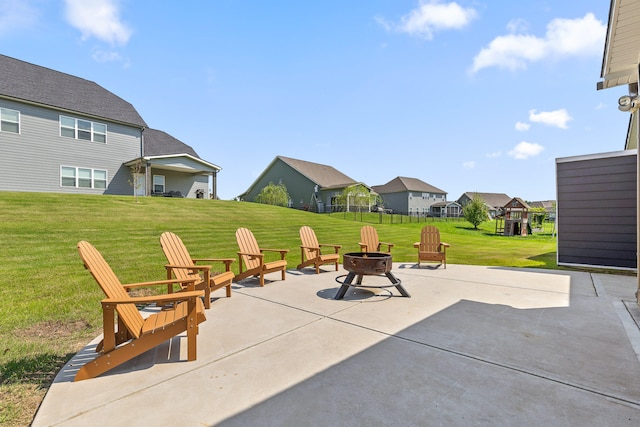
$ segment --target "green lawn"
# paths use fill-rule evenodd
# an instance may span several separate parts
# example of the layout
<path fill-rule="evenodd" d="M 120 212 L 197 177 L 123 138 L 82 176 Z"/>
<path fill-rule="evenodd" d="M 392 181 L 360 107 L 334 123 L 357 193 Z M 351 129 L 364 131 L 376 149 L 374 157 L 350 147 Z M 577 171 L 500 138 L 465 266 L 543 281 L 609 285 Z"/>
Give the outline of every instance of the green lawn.
<path fill-rule="evenodd" d="M 52 377 L 67 359 L 100 332 L 101 322 L 100 304 L 101 292 L 81 263 L 75 247 L 79 240 L 88 240 L 103 254 L 123 283 L 165 278 L 164 259 L 159 243 L 159 235 L 164 231 L 173 231 L 181 237 L 194 257 L 236 257 L 235 229 L 245 226 L 253 231 L 261 247 L 291 249 L 288 258 L 290 269 L 300 262 L 298 229 L 305 224 L 314 229 L 320 243 L 343 244 L 342 253 L 358 251 L 359 231 L 364 222 L 376 225 L 380 240 L 394 243 L 393 261 L 411 262 L 417 258 L 413 243 L 419 239 L 419 230 L 425 223 L 403 217 L 372 214 L 319 214 L 250 203 L 194 199 L 140 198 L 138 204 L 130 197 L 0 192 L 0 278 L 0 424 L 15 425 L 28 424 Z M 447 263 L 522 267 L 555 268 L 555 242 L 548 224 L 544 232 L 525 237 L 507 237 L 494 235 L 494 223 L 485 223 L 476 231 L 465 221 L 427 221 L 440 229 L 442 240 L 450 244 Z M 237 272 L 237 260 L 232 267 Z"/>

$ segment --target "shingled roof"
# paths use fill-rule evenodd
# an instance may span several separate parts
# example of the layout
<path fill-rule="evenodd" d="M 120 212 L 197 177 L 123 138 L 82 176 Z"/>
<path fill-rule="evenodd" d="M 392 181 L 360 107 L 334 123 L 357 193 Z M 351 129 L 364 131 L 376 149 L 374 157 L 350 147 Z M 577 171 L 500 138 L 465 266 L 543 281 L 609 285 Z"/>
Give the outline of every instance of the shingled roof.
<path fill-rule="evenodd" d="M 72 112 L 84 115 L 127 124 L 142 128 L 146 127 L 146 123 L 131 104 L 100 86 L 94 82 L 9 57 L 0 54 L 0 97 L 8 98 Z"/>
<path fill-rule="evenodd" d="M 143 134 L 144 140 L 144 156 L 163 156 L 172 155 L 187 154 L 196 158 L 200 158 L 193 148 L 163 131 L 152 129 L 146 129 Z"/>
<path fill-rule="evenodd" d="M 502 207 L 509 202 L 513 198 L 503 193 L 485 193 L 469 192 L 465 192 L 462 196 L 466 195 L 469 200 L 473 199 L 475 195 L 479 196 L 483 200 L 486 205 L 493 207 L 498 208 Z M 463 197 L 461 196 L 458 201 Z"/>
<path fill-rule="evenodd" d="M 333 187 L 338 188 L 356 184 L 357 182 L 341 172 L 330 166 L 281 156 L 277 156 L 277 159 L 279 159 L 318 185 L 323 188 L 329 188 Z"/>
<path fill-rule="evenodd" d="M 413 192 L 436 193 L 447 194 L 446 192 L 423 181 L 417 178 L 397 177 L 383 185 L 372 186 L 372 189 L 379 194 L 385 194 L 403 192 Z"/>

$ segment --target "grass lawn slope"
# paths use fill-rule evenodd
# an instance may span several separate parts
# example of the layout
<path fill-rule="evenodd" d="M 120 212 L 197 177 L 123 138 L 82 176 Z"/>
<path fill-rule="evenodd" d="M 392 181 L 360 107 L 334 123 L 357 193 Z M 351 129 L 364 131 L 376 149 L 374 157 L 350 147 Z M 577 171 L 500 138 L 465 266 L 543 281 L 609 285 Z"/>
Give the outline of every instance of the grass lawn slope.
<path fill-rule="evenodd" d="M 194 257 L 234 257 L 233 270 L 238 271 L 235 229 L 245 226 L 253 231 L 260 246 L 266 248 L 289 248 L 289 269 L 300 263 L 299 229 L 303 225 L 311 225 L 321 243 L 342 244 L 341 253 L 359 251 L 359 229 L 365 223 L 376 225 L 380 240 L 396 244 L 392 252 L 394 261 L 414 262 L 417 258 L 413 243 L 419 240 L 419 232 L 424 223 L 408 222 L 407 216 L 400 222 L 379 224 L 379 214 L 315 214 L 296 210 L 242 202 L 167 198 L 140 198 L 137 203 L 130 197 L 0 192 L 0 425 L 28 425 L 54 375 L 75 352 L 100 333 L 101 321 L 100 301 L 104 295 L 81 264 L 76 248 L 77 241 L 88 240 L 101 252 L 123 283 L 164 279 L 166 274 L 163 266 L 166 262 L 159 244 L 159 236 L 164 231 L 173 231 L 181 237 Z M 555 268 L 555 242 L 549 230 L 527 237 L 507 237 L 494 235 L 494 223 L 485 223 L 476 231 L 465 221 L 437 222 L 428 221 L 440 228 L 442 240 L 450 244 L 447 263 L 525 267 Z"/>

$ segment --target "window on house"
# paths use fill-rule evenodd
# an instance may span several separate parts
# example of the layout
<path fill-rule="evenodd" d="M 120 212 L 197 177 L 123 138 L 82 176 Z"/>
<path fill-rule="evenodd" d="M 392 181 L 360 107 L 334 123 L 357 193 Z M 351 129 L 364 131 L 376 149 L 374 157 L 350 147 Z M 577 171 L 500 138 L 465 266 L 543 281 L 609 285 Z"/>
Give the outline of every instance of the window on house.
<path fill-rule="evenodd" d="M 104 124 L 74 118 L 65 116 L 60 116 L 60 135 L 66 137 L 102 143 L 106 143 L 106 138 L 107 126 Z"/>
<path fill-rule="evenodd" d="M 0 131 L 5 132 L 17 133 L 18 135 L 20 132 L 20 111 L 3 108 L 0 108 Z"/>
<path fill-rule="evenodd" d="M 72 167 L 68 166 L 61 166 L 61 186 L 66 187 L 82 188 L 105 189 L 107 181 L 107 171 L 98 169 Z"/>
<path fill-rule="evenodd" d="M 165 191 L 165 176 L 159 175 L 154 175 L 153 178 L 153 191 L 156 193 L 164 193 Z"/>

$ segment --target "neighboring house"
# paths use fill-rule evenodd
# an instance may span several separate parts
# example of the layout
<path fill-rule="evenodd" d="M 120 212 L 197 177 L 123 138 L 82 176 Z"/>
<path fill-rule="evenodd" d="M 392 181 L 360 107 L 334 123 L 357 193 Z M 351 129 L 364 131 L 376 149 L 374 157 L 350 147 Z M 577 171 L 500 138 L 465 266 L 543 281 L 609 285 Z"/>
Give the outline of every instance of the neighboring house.
<path fill-rule="evenodd" d="M 330 166 L 281 156 L 277 156 L 254 182 L 247 191 L 238 197 L 243 201 L 253 201 L 263 188 L 271 183 L 276 185 L 284 184 L 290 197 L 289 207 L 320 212 L 325 212 L 337 204 L 336 198 L 341 195 L 344 189 L 359 183 L 341 172 Z"/>
<path fill-rule="evenodd" d="M 125 164 L 134 169 L 140 164 L 139 180 L 136 186 L 136 192 L 140 195 L 166 196 L 200 198 L 209 197 L 209 177 L 212 177 L 212 198 L 217 194 L 217 174 L 221 168 L 201 159 L 192 147 L 162 131 L 147 128 L 143 133 L 143 152 L 142 163 L 138 157 Z"/>
<path fill-rule="evenodd" d="M 474 196 L 480 197 L 487 207 L 489 216 L 493 218 L 501 215 L 503 206 L 504 206 L 513 198 L 503 193 L 488 193 L 468 192 L 464 192 L 456 201 L 463 207 L 473 200 Z"/>
<path fill-rule="evenodd" d="M 147 124 L 131 104 L 94 82 L 9 57 L 0 54 L 0 145 L 2 149 L 0 160 L 0 190 L 69 193 L 134 195 L 132 168 L 125 164 L 143 155 L 143 134 L 148 133 Z M 193 188 L 193 198 L 203 176 L 187 167 L 181 189 Z M 197 171 L 214 175 L 220 169 L 207 163 Z M 164 168 L 178 174 L 183 165 L 169 165 Z M 191 186 L 185 182 L 189 179 L 195 181 Z M 152 188 L 146 183 L 143 188 Z"/>
<path fill-rule="evenodd" d="M 530 207 L 536 209 L 544 209 L 546 213 L 546 218 L 550 221 L 555 221 L 556 211 L 556 200 L 546 200 L 544 201 L 535 201 L 529 202 Z"/>
<path fill-rule="evenodd" d="M 414 215 L 427 216 L 431 212 L 430 208 L 434 203 L 445 202 L 447 193 L 446 192 L 419 179 L 404 177 L 397 177 L 383 185 L 372 186 L 372 190 L 380 195 L 383 200 L 384 207 L 391 210 L 395 213 Z"/>

